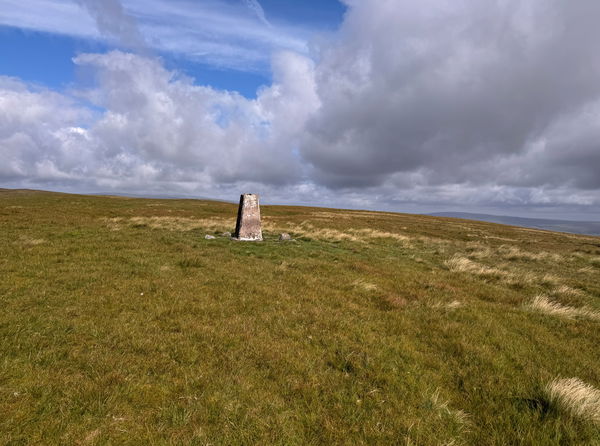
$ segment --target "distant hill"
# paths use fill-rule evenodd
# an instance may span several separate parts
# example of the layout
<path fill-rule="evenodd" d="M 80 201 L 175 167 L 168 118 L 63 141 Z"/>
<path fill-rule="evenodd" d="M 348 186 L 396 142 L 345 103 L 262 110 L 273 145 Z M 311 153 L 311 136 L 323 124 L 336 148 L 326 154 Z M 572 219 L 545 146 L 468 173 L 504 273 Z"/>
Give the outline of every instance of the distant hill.
<path fill-rule="evenodd" d="M 571 221 L 567 220 L 555 220 L 545 219 L 527 218 L 508 216 L 455 212 L 444 212 L 440 213 L 427 214 L 432 216 L 447 217 L 489 222 L 516 226 L 579 234 L 600 236 L 600 222 Z"/>

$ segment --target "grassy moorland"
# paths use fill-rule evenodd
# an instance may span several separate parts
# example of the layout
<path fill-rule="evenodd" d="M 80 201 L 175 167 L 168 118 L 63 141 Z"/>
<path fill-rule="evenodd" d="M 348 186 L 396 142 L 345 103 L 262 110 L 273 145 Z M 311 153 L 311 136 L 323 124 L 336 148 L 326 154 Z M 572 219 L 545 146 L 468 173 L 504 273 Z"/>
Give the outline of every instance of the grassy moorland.
<path fill-rule="evenodd" d="M 0 190 L 0 444 L 13 445 L 151 445 L 379 445 L 599 445 L 600 437 L 600 239 L 461 220 L 399 214 L 292 207 L 263 207 L 265 242 L 241 244 L 222 237 L 205 241 L 204 236 L 234 229 L 236 206 L 220 202 L 79 196 L 40 192 Z M 279 232 L 291 232 L 296 242 L 277 242 Z"/>

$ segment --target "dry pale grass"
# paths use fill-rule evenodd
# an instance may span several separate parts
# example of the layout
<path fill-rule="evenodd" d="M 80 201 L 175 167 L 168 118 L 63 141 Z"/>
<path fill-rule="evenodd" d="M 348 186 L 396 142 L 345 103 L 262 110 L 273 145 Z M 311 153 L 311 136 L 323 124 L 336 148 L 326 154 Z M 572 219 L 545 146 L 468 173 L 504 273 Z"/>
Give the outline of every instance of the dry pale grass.
<path fill-rule="evenodd" d="M 576 417 L 600 424 L 600 391 L 593 386 L 584 382 L 577 378 L 556 378 L 547 385 L 545 389 L 550 403 L 554 405 L 558 408 L 571 414 Z"/>
<path fill-rule="evenodd" d="M 459 254 L 455 254 L 454 256 L 444 262 L 450 271 L 455 272 L 467 273 L 486 278 L 493 278 L 509 285 L 538 284 L 560 286 L 560 279 L 554 275 L 548 274 L 541 276 L 531 271 L 525 271 L 521 270 L 515 271 L 510 269 L 512 265 L 504 263 L 498 265 L 502 267 L 491 267 L 474 261 Z"/>
<path fill-rule="evenodd" d="M 43 244 L 47 242 L 47 240 L 39 238 L 37 239 L 32 238 L 25 236 L 21 236 L 15 243 L 19 244 L 23 246 L 37 246 Z"/>
<path fill-rule="evenodd" d="M 128 226 L 146 226 L 152 229 L 160 229 L 172 231 L 188 231 L 196 229 L 213 230 L 224 230 L 235 226 L 235 219 L 229 218 L 197 218 L 164 216 L 151 216 L 149 217 L 141 216 L 129 218 L 114 218 L 104 219 L 104 221 L 111 230 L 118 230 Z"/>
<path fill-rule="evenodd" d="M 546 261 L 548 260 L 556 262 L 563 260 L 563 257 L 559 254 L 555 253 L 543 252 L 544 251 L 535 253 L 527 251 L 522 250 L 515 246 L 509 245 L 502 245 L 496 251 L 503 259 L 510 260 L 535 261 Z"/>
<path fill-rule="evenodd" d="M 547 273 L 537 279 L 537 281 L 545 285 L 561 286 L 560 285 L 560 278 L 554 275 Z"/>
<path fill-rule="evenodd" d="M 353 215 L 349 214 L 350 213 L 339 212 L 317 211 L 310 214 L 315 218 L 320 219 L 328 219 L 326 220 L 335 219 L 349 219 L 353 218 Z"/>
<path fill-rule="evenodd" d="M 430 302 L 429 305 L 431 308 L 440 309 L 449 309 L 451 310 L 461 308 L 464 304 L 458 300 L 454 300 L 450 302 Z"/>
<path fill-rule="evenodd" d="M 434 239 L 427 237 L 412 238 L 402 234 L 367 228 L 350 228 L 344 231 L 326 227 L 317 227 L 306 221 L 296 224 L 282 223 L 277 220 L 265 217 L 262 223 L 263 230 L 274 232 L 287 232 L 302 237 L 308 237 L 318 240 L 339 242 L 346 241 L 365 243 L 370 240 L 386 238 L 401 242 L 408 242 L 412 240 L 417 240 L 427 243 L 436 243 Z M 139 216 L 126 219 L 121 217 L 103 219 L 104 222 L 109 229 L 117 231 L 127 226 L 146 226 L 153 229 L 160 229 L 174 231 L 188 231 L 196 229 L 211 230 L 225 230 L 235 228 L 235 218 L 199 218 L 164 216 Z M 332 218 L 338 214 L 324 212 L 319 214 L 327 214 L 327 218 Z"/>
<path fill-rule="evenodd" d="M 352 217 L 373 218 L 374 217 L 396 217 L 399 215 L 397 214 L 388 212 L 370 211 L 355 210 L 353 211 L 347 211 L 346 214 Z"/>
<path fill-rule="evenodd" d="M 486 266 L 459 255 L 454 255 L 453 257 L 443 263 L 453 272 L 461 272 L 475 274 L 475 275 L 490 276 L 507 277 L 509 273 L 499 269 Z"/>
<path fill-rule="evenodd" d="M 330 241 L 341 241 L 366 242 L 371 239 L 387 238 L 403 242 L 409 242 L 411 238 L 402 234 L 383 231 L 367 228 L 349 228 L 344 231 L 332 228 L 322 227 L 316 227 L 308 222 L 303 222 L 299 224 L 283 224 L 268 218 L 263 218 L 263 229 L 275 232 L 288 232 L 303 237 L 307 237 L 319 240 Z"/>
<path fill-rule="evenodd" d="M 341 241 L 346 241 L 361 242 L 360 238 L 350 233 L 331 228 L 316 227 L 306 221 L 299 224 L 282 224 L 281 222 L 267 218 L 263 218 L 262 225 L 263 230 L 275 232 L 286 232 L 296 236 L 313 238 L 318 240 Z"/>
<path fill-rule="evenodd" d="M 560 285 L 555 289 L 553 290 L 553 294 L 558 295 L 577 296 L 581 296 L 584 294 L 581 290 L 575 289 L 566 285 Z"/>
<path fill-rule="evenodd" d="M 577 308 L 563 305 L 559 303 L 551 301 L 548 297 L 538 294 L 528 306 L 531 309 L 543 313 L 556 316 L 572 319 L 582 318 L 596 320 L 600 320 L 600 312 L 598 312 L 588 308 Z"/>
<path fill-rule="evenodd" d="M 392 293 L 383 296 L 383 301 L 387 303 L 390 307 L 395 308 L 402 308 L 406 306 L 409 302 L 403 297 L 399 295 Z"/>
<path fill-rule="evenodd" d="M 590 273 L 595 273 L 594 268 L 593 268 L 589 266 L 587 267 L 585 267 L 578 269 L 578 272 L 587 274 Z"/>
<path fill-rule="evenodd" d="M 471 241 L 466 244 L 466 249 L 468 257 L 474 259 L 483 259 L 490 258 L 494 255 L 494 251 L 491 247 L 478 242 Z"/>
<path fill-rule="evenodd" d="M 372 229 L 358 229 L 352 230 L 355 234 L 368 238 L 376 239 L 377 238 L 390 238 L 399 241 L 409 241 L 412 239 L 405 235 L 383 231 L 376 230 Z"/>
<path fill-rule="evenodd" d="M 542 252 L 529 252 L 512 245 L 502 245 L 496 248 L 477 242 L 468 242 L 467 247 L 468 257 L 478 259 L 485 259 L 489 258 L 500 259 L 510 261 L 549 261 L 558 262 L 564 260 L 564 257 L 559 254 L 540 251 Z"/>
<path fill-rule="evenodd" d="M 165 216 L 154 216 L 152 217 L 133 217 L 129 219 L 130 224 L 135 225 L 145 225 L 153 229 L 160 229 L 186 231 L 197 229 L 217 230 L 235 226 L 235 219 L 219 218 L 206 218 L 202 219 L 196 218 L 177 217 Z"/>
<path fill-rule="evenodd" d="M 87 444 L 94 443 L 97 437 L 100 435 L 101 431 L 100 429 L 95 429 L 87 434 L 85 438 L 80 442 L 77 444 Z"/>
<path fill-rule="evenodd" d="M 486 235 L 482 236 L 486 239 L 495 240 L 505 241 L 512 242 L 518 242 L 518 240 L 516 239 L 511 238 L 488 235 Z"/>
<path fill-rule="evenodd" d="M 449 416 L 453 418 L 457 423 L 463 427 L 463 430 L 466 430 L 470 422 L 469 419 L 469 415 L 463 411 L 450 408 L 450 404 L 449 401 L 442 399 L 440 395 L 439 388 L 428 398 L 428 403 L 438 414 L 438 416 Z"/>
<path fill-rule="evenodd" d="M 363 279 L 359 279 L 353 282 L 353 286 L 362 290 L 367 291 L 374 291 L 378 289 L 377 285 L 374 284 L 366 281 Z"/>
<path fill-rule="evenodd" d="M 524 232 L 531 232 L 546 235 L 550 233 L 551 233 L 551 231 L 538 229 L 529 228 L 519 227 L 514 227 L 513 229 L 517 231 Z M 567 236 L 566 232 L 563 236 Z"/>

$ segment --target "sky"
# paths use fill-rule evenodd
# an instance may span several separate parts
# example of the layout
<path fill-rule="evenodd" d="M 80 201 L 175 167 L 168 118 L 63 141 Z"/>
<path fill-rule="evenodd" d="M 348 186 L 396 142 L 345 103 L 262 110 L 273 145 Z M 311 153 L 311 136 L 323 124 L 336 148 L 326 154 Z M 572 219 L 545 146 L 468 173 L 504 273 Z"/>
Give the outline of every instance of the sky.
<path fill-rule="evenodd" d="M 259 193 L 263 203 L 310 205 L 420 213 L 453 211 L 600 221 L 600 29 L 600 2 L 593 0 L 251 0 L 0 0 L 0 187 L 44 189 L 78 193 L 118 193 L 148 196 L 204 197 L 234 201 L 242 193 Z"/>

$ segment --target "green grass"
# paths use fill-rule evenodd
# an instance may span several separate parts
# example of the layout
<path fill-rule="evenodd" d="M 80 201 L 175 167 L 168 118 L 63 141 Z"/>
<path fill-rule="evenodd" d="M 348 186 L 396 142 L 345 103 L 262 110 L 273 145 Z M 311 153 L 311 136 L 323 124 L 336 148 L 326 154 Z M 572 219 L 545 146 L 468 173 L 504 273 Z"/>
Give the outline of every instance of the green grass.
<path fill-rule="evenodd" d="M 0 445 L 54 444 L 341 445 L 507 445 L 600 445 L 600 425 L 553 402 L 546 389 L 555 378 L 573 378 L 600 389 L 600 321 L 592 316 L 600 310 L 600 238 L 570 235 L 436 217 L 295 207 L 263 207 L 265 242 L 257 243 L 234 242 L 227 239 L 205 240 L 204 235 L 231 231 L 235 223 L 236 205 L 196 200 L 151 200 L 0 190 Z M 546 313 L 531 304 L 538 295 L 562 307 L 586 310 Z M 279 232 L 291 233 L 296 242 L 277 242 Z"/>

